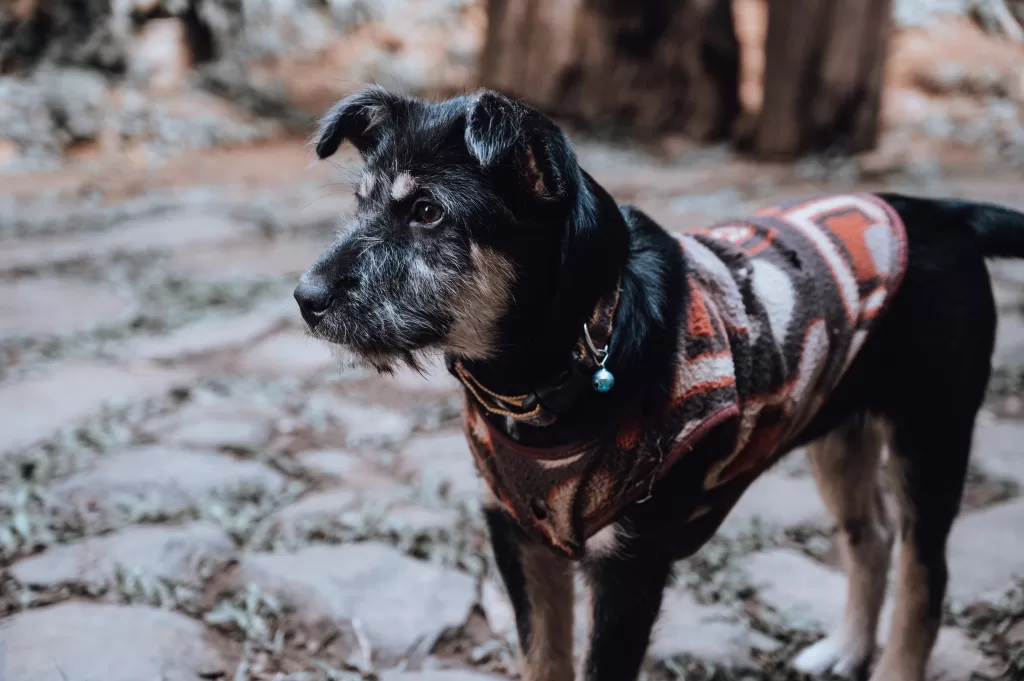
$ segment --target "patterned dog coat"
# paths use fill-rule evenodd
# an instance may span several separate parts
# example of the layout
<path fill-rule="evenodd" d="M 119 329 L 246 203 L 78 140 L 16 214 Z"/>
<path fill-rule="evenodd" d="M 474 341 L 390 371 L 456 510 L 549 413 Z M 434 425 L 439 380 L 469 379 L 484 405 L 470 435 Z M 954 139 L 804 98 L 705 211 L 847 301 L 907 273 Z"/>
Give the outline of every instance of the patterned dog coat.
<path fill-rule="evenodd" d="M 684 528 L 690 554 L 710 538 L 748 485 L 778 458 L 816 414 L 844 374 L 899 285 L 906 266 L 906 233 L 896 210 L 870 194 L 834 195 L 767 208 L 748 218 L 679 233 L 688 285 L 672 392 L 662 414 L 642 421 L 626 420 L 595 440 L 546 449 L 524 447 L 492 427 L 468 392 L 465 427 L 477 466 L 496 499 L 527 531 L 570 557 L 582 556 L 585 540 L 610 523 L 626 505 L 648 498 L 655 482 L 674 466 L 683 466 L 684 489 L 673 491 L 693 507 Z"/>

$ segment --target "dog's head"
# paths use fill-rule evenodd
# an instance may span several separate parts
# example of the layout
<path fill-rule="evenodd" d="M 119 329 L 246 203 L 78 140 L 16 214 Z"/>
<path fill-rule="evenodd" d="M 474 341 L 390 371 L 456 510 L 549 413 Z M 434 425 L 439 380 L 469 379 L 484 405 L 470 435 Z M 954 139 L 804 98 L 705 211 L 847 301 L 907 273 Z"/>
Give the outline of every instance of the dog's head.
<path fill-rule="evenodd" d="M 541 327 L 553 319 L 574 325 L 579 305 L 567 282 L 582 280 L 608 246 L 599 238 L 598 199 L 580 168 L 568 139 L 556 125 L 533 109 L 490 90 L 437 103 L 408 98 L 375 88 L 356 93 L 335 104 L 325 115 L 314 142 L 320 159 L 330 157 L 346 139 L 357 148 L 365 164 L 356 187 L 356 214 L 344 224 L 336 242 L 305 272 L 295 292 L 303 317 L 316 337 L 348 347 L 362 361 L 385 372 L 398 360 L 413 361 L 418 351 L 442 351 L 467 359 L 489 359 L 503 351 L 517 315 Z"/>

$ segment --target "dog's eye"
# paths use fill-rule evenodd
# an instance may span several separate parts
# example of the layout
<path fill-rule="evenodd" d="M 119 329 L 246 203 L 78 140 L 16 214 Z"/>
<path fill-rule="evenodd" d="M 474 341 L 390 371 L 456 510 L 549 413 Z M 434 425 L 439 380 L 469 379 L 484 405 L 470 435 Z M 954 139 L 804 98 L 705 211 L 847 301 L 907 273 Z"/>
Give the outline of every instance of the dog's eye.
<path fill-rule="evenodd" d="M 415 222 L 423 225 L 433 225 L 439 222 L 443 216 L 443 212 L 441 208 L 435 204 L 427 201 L 420 201 L 414 206 L 413 213 L 413 218 Z"/>

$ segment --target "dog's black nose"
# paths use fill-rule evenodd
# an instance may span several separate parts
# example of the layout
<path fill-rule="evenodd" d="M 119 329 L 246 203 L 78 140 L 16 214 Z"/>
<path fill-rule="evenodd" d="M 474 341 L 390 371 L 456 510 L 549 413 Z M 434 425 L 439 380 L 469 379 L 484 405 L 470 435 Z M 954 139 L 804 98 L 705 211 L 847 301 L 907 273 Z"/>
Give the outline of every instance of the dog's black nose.
<path fill-rule="evenodd" d="M 326 312 L 333 301 L 332 292 L 323 280 L 314 279 L 300 282 L 294 291 L 294 295 L 304 319 L 310 326 L 315 326 Z"/>

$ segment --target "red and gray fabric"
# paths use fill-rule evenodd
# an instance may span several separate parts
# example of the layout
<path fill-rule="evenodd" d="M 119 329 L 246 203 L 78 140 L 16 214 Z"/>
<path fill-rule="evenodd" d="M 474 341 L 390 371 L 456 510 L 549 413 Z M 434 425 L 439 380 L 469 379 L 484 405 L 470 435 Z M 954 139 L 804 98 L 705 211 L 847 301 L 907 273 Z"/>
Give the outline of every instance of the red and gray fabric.
<path fill-rule="evenodd" d="M 757 212 L 752 216 L 678 234 L 687 272 L 687 289 L 672 394 L 662 413 L 642 419 L 628 419 L 595 440 L 546 449 L 526 448 L 492 427 L 471 395 L 467 394 L 466 431 L 478 468 L 493 494 L 526 531 L 572 558 L 582 556 L 585 540 L 614 520 L 625 505 L 646 499 L 655 484 L 672 466 L 685 466 L 686 499 L 694 505 L 688 521 L 693 552 L 707 541 L 749 484 L 766 469 L 812 419 L 834 389 L 897 290 L 906 267 L 906 234 L 900 218 L 888 204 L 869 194 L 843 194 L 787 203 Z"/>

